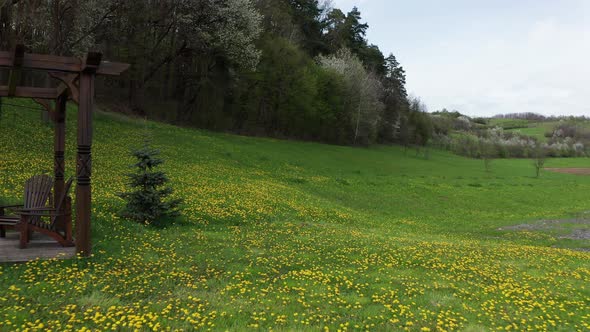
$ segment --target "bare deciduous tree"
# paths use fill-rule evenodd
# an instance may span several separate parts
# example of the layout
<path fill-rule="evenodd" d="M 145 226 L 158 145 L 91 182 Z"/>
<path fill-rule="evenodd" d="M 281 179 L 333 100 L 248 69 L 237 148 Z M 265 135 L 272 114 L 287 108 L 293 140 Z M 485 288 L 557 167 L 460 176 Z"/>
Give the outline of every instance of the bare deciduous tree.
<path fill-rule="evenodd" d="M 543 168 L 545 163 L 546 157 L 546 153 L 544 147 L 539 143 L 538 143 L 533 153 L 533 164 L 535 168 L 536 173 L 536 177 L 539 178 L 540 176 L 541 171 Z"/>

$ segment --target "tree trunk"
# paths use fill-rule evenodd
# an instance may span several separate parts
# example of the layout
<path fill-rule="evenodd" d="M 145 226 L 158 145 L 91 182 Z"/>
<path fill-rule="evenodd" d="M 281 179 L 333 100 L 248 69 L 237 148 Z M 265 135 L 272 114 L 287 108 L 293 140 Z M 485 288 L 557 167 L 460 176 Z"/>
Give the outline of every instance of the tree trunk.
<path fill-rule="evenodd" d="M 14 38 L 13 31 L 11 27 L 10 22 L 12 22 L 12 7 L 9 5 L 5 5 L 0 8 L 0 49 L 5 50 L 9 50 L 12 48 L 13 38 Z"/>
<path fill-rule="evenodd" d="M 356 121 L 355 132 L 353 141 L 353 145 L 356 145 L 358 136 L 360 121 L 361 112 L 362 100 L 362 95 L 363 94 L 359 95 L 359 101 L 357 114 Z"/>

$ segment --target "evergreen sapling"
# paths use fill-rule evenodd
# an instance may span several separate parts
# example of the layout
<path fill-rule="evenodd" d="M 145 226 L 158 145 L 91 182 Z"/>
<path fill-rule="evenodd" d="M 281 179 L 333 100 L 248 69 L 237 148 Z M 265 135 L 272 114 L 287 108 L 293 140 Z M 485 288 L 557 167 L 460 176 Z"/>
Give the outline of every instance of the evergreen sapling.
<path fill-rule="evenodd" d="M 149 139 L 146 137 L 142 148 L 132 151 L 132 154 L 138 161 L 132 166 L 136 171 L 127 175 L 129 180 L 128 184 L 131 190 L 117 195 L 124 199 L 127 203 L 122 212 L 122 216 L 140 223 L 158 226 L 164 226 L 163 223 L 170 218 L 175 217 L 179 215 L 178 207 L 182 200 L 169 198 L 173 191 L 171 187 L 167 185 L 169 180 L 165 173 L 155 169 L 163 163 L 162 159 L 158 158 L 159 151 L 151 147 Z"/>

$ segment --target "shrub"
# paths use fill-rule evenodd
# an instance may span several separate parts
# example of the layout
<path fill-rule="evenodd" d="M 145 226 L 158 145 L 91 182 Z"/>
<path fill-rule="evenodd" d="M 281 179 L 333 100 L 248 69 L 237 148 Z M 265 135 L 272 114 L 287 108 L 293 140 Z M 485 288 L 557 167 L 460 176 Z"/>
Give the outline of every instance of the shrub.
<path fill-rule="evenodd" d="M 448 117 L 444 117 L 439 115 L 432 115 L 431 118 L 433 127 L 433 131 L 434 135 L 443 136 L 445 136 L 449 134 L 453 128 L 453 125 L 454 119 Z"/>
<path fill-rule="evenodd" d="M 485 118 L 481 117 L 478 117 L 473 119 L 473 123 L 484 125 L 487 125 L 489 122 L 489 120 Z"/>
<path fill-rule="evenodd" d="M 451 145 L 451 150 L 457 154 L 474 158 L 479 158 L 481 155 L 479 140 L 477 136 L 470 134 L 462 134 L 455 137 L 454 141 Z"/>
<path fill-rule="evenodd" d="M 465 116 L 461 116 L 457 118 L 456 118 L 453 124 L 455 130 L 468 131 L 472 128 L 472 124 L 469 118 Z"/>
<path fill-rule="evenodd" d="M 440 135 L 435 135 L 435 146 L 448 149 L 457 154 L 469 157 L 489 159 L 494 158 L 529 158 L 534 151 L 538 146 L 542 148 L 546 156 L 551 157 L 581 157 L 587 155 L 584 142 L 572 137 L 560 137 L 564 131 L 556 131 L 556 135 L 551 138 L 548 143 L 541 144 L 535 138 L 511 132 L 505 132 L 503 128 L 499 127 L 483 130 L 475 130 L 471 132 L 464 132 L 444 137 Z M 578 135 L 580 138 L 584 135 Z"/>

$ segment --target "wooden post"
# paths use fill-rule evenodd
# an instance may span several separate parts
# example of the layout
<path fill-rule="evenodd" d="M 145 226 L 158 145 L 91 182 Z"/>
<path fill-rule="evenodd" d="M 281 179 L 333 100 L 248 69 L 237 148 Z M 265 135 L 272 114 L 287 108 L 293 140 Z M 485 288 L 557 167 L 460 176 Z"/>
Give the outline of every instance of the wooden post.
<path fill-rule="evenodd" d="M 100 63 L 101 53 L 89 53 L 85 60 L 85 65 L 79 79 L 79 101 L 77 131 L 77 175 L 76 198 L 76 251 L 81 255 L 86 257 L 91 255 L 91 156 L 92 134 L 92 121 L 94 102 L 94 82 L 96 70 Z"/>
<path fill-rule="evenodd" d="M 65 151 L 66 129 L 65 125 L 66 115 L 66 105 L 68 97 L 66 93 L 62 93 L 56 100 L 55 110 L 53 114 L 54 119 L 54 201 L 59 200 L 62 196 L 64 191 L 65 155 Z M 60 216 L 56 223 L 60 227 L 64 227 L 64 218 Z"/>
<path fill-rule="evenodd" d="M 20 44 L 15 47 L 13 54 L 12 63 L 12 68 L 9 73 L 8 90 L 8 96 L 14 96 L 16 92 L 16 87 L 19 85 L 21 78 L 22 67 L 25 49 L 23 44 Z"/>

